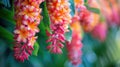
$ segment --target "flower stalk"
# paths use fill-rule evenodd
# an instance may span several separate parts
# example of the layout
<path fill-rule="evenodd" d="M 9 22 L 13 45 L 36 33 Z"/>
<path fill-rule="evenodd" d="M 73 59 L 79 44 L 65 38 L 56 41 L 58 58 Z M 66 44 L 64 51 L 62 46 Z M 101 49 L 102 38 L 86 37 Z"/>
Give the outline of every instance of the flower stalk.
<path fill-rule="evenodd" d="M 58 54 L 62 53 L 61 47 L 62 48 L 65 46 L 61 43 L 65 42 L 65 37 L 64 36 L 65 32 L 69 31 L 68 30 L 68 26 L 71 22 L 70 7 L 69 9 L 70 3 L 69 4 L 68 0 L 47 0 L 47 6 L 50 18 L 51 23 L 50 26 L 51 32 L 52 33 L 48 32 L 49 36 L 48 34 L 49 40 L 48 38 L 47 42 L 51 42 L 51 46 L 50 44 L 47 48 L 50 50 L 51 50 L 52 53 L 60 53 Z"/>
<path fill-rule="evenodd" d="M 15 14 L 14 19 L 15 17 L 16 24 L 14 32 L 14 38 L 15 42 L 14 51 L 14 55 L 15 59 L 19 60 L 17 61 L 21 61 L 24 62 L 22 61 L 27 60 L 30 55 L 31 55 L 34 48 L 33 48 L 35 41 L 36 43 L 37 36 L 34 35 L 38 32 L 39 32 L 39 30 L 37 26 L 40 24 L 40 19 L 41 21 L 42 17 L 40 14 L 41 12 L 41 8 L 39 8 L 39 4 L 42 4 L 40 3 L 44 1 L 42 0 L 15 0 L 14 4 L 15 6 Z"/>

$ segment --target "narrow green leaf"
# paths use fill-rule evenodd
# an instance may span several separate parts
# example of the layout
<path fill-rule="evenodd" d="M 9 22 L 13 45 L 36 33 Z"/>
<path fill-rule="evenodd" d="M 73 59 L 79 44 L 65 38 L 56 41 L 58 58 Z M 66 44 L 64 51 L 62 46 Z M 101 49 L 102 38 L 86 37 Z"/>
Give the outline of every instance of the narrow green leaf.
<path fill-rule="evenodd" d="M 4 38 L 5 39 L 9 42 L 13 42 L 13 34 L 11 33 L 1 26 L 0 27 L 0 37 Z"/>
<path fill-rule="evenodd" d="M 97 8 L 91 8 L 93 7 L 87 9 L 90 10 L 90 11 L 95 13 L 100 14 L 100 10 Z"/>
<path fill-rule="evenodd" d="M 84 0 L 84 3 L 88 3 L 88 0 Z"/>
<path fill-rule="evenodd" d="M 11 8 L 14 14 L 14 0 L 12 0 L 11 7 Z"/>
<path fill-rule="evenodd" d="M 36 42 L 35 41 L 34 48 L 34 49 L 32 53 L 33 55 L 37 56 L 39 49 L 39 44 Z"/>
<path fill-rule="evenodd" d="M 45 28 L 49 28 L 50 24 L 50 20 L 47 8 L 46 3 L 47 2 L 43 2 L 40 6 L 42 9 L 42 13 L 44 25 L 47 27 Z"/>
<path fill-rule="evenodd" d="M 46 30 L 47 30 L 43 21 L 44 20 L 42 20 L 38 27 L 39 27 L 40 31 L 40 35 L 46 35 Z"/>
<path fill-rule="evenodd" d="M 1 8 L 0 11 L 0 18 L 4 19 L 14 24 L 15 24 L 15 22 L 13 18 L 14 14 L 13 11 L 11 11 L 5 8 Z"/>
<path fill-rule="evenodd" d="M 72 38 L 72 31 L 70 27 L 68 28 L 69 30 L 69 32 L 66 32 L 65 35 L 66 40 L 70 42 Z"/>
<path fill-rule="evenodd" d="M 75 13 L 75 7 L 74 0 L 69 0 L 71 12 L 70 13 L 73 17 Z"/>
<path fill-rule="evenodd" d="M 13 38 L 13 34 L 11 33 L 1 26 L 0 27 L 0 38 L 4 39 L 9 45 L 9 46 L 12 50 L 13 46 L 13 42 L 14 42 Z"/>
<path fill-rule="evenodd" d="M 87 7 L 88 10 L 95 13 L 100 14 L 100 10 L 97 8 L 91 7 L 87 4 L 83 4 Z"/>

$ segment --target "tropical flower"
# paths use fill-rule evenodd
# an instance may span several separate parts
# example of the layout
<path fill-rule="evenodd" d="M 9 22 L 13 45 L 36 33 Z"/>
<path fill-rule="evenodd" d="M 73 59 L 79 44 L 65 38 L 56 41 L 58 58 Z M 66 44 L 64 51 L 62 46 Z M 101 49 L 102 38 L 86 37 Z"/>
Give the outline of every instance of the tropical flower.
<path fill-rule="evenodd" d="M 120 13 L 119 10 L 120 12 L 119 8 L 119 4 L 117 3 L 120 3 L 114 0 L 109 0 L 109 2 L 104 0 L 101 0 L 100 2 L 101 8 L 101 12 L 106 19 L 110 25 L 115 25 L 119 26 L 120 24 L 120 18 L 119 20 L 120 16 Z M 104 8 L 103 9 L 103 7 L 104 7 Z"/>
<path fill-rule="evenodd" d="M 38 31 L 39 33 L 39 30 L 37 26 L 39 25 L 40 21 L 42 18 L 40 15 L 41 11 L 41 8 L 39 8 L 39 4 L 44 1 L 42 0 L 15 0 L 15 16 L 16 26 L 14 32 L 14 37 L 15 41 L 14 52 L 15 59 L 16 59 L 23 62 L 25 59 L 29 59 L 28 58 L 32 53 L 34 44 L 36 41 L 37 37 L 35 35 Z"/>
<path fill-rule="evenodd" d="M 75 0 L 75 5 L 76 11 L 75 15 L 73 19 L 73 21 L 78 18 L 79 21 L 84 30 L 84 31 L 88 32 L 92 31 L 92 30 L 95 26 L 95 24 L 96 26 L 99 20 L 99 15 L 95 13 L 90 12 L 86 7 L 85 5 L 84 7 L 84 1 L 82 0 Z M 98 6 L 96 7 L 100 7 L 96 4 L 96 1 L 90 0 L 88 0 L 88 2 L 91 7 Z M 91 5 L 92 5 L 93 6 L 91 6 Z"/>
<path fill-rule="evenodd" d="M 94 37 L 100 40 L 100 41 L 104 41 L 106 39 L 107 31 L 107 26 L 105 22 L 100 22 L 102 23 L 97 24 L 93 30 L 92 29 L 92 33 L 93 37 Z"/>
<path fill-rule="evenodd" d="M 51 42 L 51 46 L 50 44 L 47 48 L 50 50 L 52 51 L 50 52 L 57 53 L 62 53 L 61 47 L 62 49 L 63 47 L 62 41 L 63 43 L 65 40 L 65 39 L 64 35 L 66 31 L 67 33 L 68 29 L 68 24 L 71 23 L 71 19 L 70 10 L 69 5 L 70 7 L 70 3 L 68 1 L 70 0 L 47 0 L 47 6 L 51 22 L 50 26 L 51 32 L 52 33 L 48 32 L 48 34 L 49 38 L 47 42 Z"/>
<path fill-rule="evenodd" d="M 82 37 L 81 35 L 82 33 L 80 29 L 81 29 L 79 22 L 75 22 L 71 24 L 73 34 L 72 32 L 72 38 L 71 42 L 67 42 L 67 47 L 66 45 L 68 52 L 68 57 L 72 64 L 75 65 L 77 65 L 82 62 L 81 61 L 82 50 L 81 52 L 82 46 L 82 41 L 81 43 Z"/>

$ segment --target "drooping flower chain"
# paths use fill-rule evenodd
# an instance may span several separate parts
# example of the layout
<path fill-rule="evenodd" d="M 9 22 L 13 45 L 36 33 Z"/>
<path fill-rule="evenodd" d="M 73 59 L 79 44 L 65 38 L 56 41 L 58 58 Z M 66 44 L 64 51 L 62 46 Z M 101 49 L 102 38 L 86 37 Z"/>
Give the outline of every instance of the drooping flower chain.
<path fill-rule="evenodd" d="M 96 14 L 89 11 L 86 7 L 85 5 L 84 7 L 84 1 L 82 0 L 75 0 L 76 16 L 74 16 L 74 18 L 78 17 L 79 21 L 81 24 L 84 30 L 84 31 L 88 32 L 92 31 L 92 30 L 94 27 L 98 22 L 96 22 L 100 19 L 98 19 L 99 17 L 100 16 Z M 87 0 L 90 1 L 91 3 L 91 0 Z M 92 2 L 93 2 L 93 1 L 92 0 Z"/>
<path fill-rule="evenodd" d="M 62 53 L 61 47 L 62 48 L 63 48 L 63 44 L 62 43 L 60 43 L 65 41 L 65 39 L 64 35 L 67 30 L 68 32 L 67 27 L 68 29 L 68 24 L 71 23 L 71 19 L 70 10 L 69 5 L 70 7 L 70 3 L 68 1 L 70 0 L 47 0 L 47 7 L 49 12 L 51 23 L 50 27 L 52 32 L 53 33 L 49 33 L 48 31 L 49 35 L 48 34 L 49 38 L 47 42 L 51 42 L 51 46 L 50 44 L 47 48 L 50 50 L 51 50 L 52 53 Z"/>
<path fill-rule="evenodd" d="M 68 53 L 68 58 L 71 63 L 76 66 L 80 64 L 81 63 L 82 49 L 81 51 L 82 47 L 82 41 L 81 43 L 82 37 L 82 32 L 81 28 L 80 19 L 83 19 L 79 16 L 82 15 L 80 13 L 81 9 L 80 9 L 82 5 L 84 8 L 83 3 L 84 3 L 83 0 L 74 0 L 75 2 L 75 7 L 76 11 L 74 16 L 72 18 L 71 29 L 72 27 L 72 38 L 71 42 L 67 42 L 66 45 L 68 46 L 66 46 Z"/>
<path fill-rule="evenodd" d="M 88 10 L 87 9 L 85 6 L 82 6 L 78 9 L 80 9 L 80 13 L 79 11 L 78 13 L 80 20 L 79 20 L 82 26 L 85 31 L 90 31 L 92 29 L 90 28 L 92 23 L 93 23 L 93 17 L 92 13 Z"/>
<path fill-rule="evenodd" d="M 81 34 L 82 35 L 80 28 L 81 30 L 79 23 L 80 22 L 75 22 L 71 24 L 72 30 L 72 38 L 71 42 L 67 42 L 67 47 L 66 45 L 68 52 L 68 57 L 71 63 L 76 66 L 81 63 L 82 49 L 81 51 L 82 47 L 82 41 L 81 43 L 82 38 Z"/>
<path fill-rule="evenodd" d="M 39 29 L 37 27 L 39 24 L 42 17 L 40 16 L 41 10 L 39 7 L 39 5 L 42 1 L 43 3 L 43 0 L 15 0 L 14 4 L 15 6 L 15 16 L 16 26 L 14 32 L 15 45 L 14 48 L 14 55 L 15 59 L 16 59 L 23 62 L 24 60 L 28 59 L 29 55 L 31 55 L 34 48 L 33 47 L 33 46 L 35 42 L 37 37 L 35 35 L 38 31 L 39 33 Z"/>

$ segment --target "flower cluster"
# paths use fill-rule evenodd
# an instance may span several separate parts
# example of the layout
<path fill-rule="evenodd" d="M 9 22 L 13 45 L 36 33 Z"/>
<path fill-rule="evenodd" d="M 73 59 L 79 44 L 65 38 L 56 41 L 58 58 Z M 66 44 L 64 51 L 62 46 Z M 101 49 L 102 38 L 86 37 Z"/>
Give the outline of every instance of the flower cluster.
<path fill-rule="evenodd" d="M 81 6 L 80 9 L 79 15 L 80 19 L 80 22 L 84 29 L 86 30 L 87 27 L 90 27 L 90 23 L 92 22 L 93 18 L 91 14 L 87 9 L 85 6 Z"/>
<path fill-rule="evenodd" d="M 14 32 L 15 45 L 14 48 L 14 55 L 15 59 L 16 59 L 23 62 L 25 59 L 28 59 L 28 56 L 32 54 L 33 48 L 33 46 L 37 38 L 38 37 L 34 35 L 38 32 L 39 32 L 39 29 L 37 27 L 39 24 L 42 17 L 40 16 L 41 10 L 39 7 L 39 5 L 42 1 L 43 3 L 43 0 L 15 0 L 15 16 L 16 26 Z"/>
<path fill-rule="evenodd" d="M 80 12 L 79 10 L 78 15 L 80 19 L 79 18 L 80 23 L 85 31 L 88 32 L 92 31 L 92 30 L 97 24 L 99 20 L 99 15 L 91 12 L 88 10 L 87 9 L 85 6 L 81 6 L 80 8 Z"/>
<path fill-rule="evenodd" d="M 79 15 L 80 13 L 79 12 L 79 8 L 84 5 L 82 4 L 84 3 L 83 0 L 74 0 L 75 2 L 75 7 L 76 11 L 75 14 L 72 18 L 72 23 L 70 25 L 72 29 L 72 38 L 71 42 L 66 41 L 68 42 L 66 42 L 66 46 L 68 53 L 68 58 L 72 64 L 76 66 L 80 63 L 81 63 L 81 57 L 82 53 L 81 48 L 82 50 L 82 44 L 81 39 L 82 41 L 82 35 L 81 37 L 82 33 L 81 34 L 82 31 L 80 23 L 80 19 L 81 19 Z"/>
<path fill-rule="evenodd" d="M 118 2 L 115 0 L 109 0 L 109 2 L 105 0 L 102 0 L 98 3 L 100 3 L 101 12 L 106 19 L 110 25 L 115 25 L 119 26 L 120 24 L 120 18 L 119 20 L 120 16 L 120 14 L 119 10 L 120 12 L 119 7 L 119 2 Z M 104 8 L 103 9 L 103 7 L 104 7 Z"/>
<path fill-rule="evenodd" d="M 75 2 L 76 14 L 74 15 L 77 15 L 73 17 L 78 18 L 76 17 L 80 18 L 78 19 L 83 28 L 86 32 L 88 32 L 92 31 L 92 30 L 98 22 L 99 20 L 99 15 L 91 12 L 85 7 L 87 6 L 84 6 L 84 1 L 82 0 L 75 0 Z M 95 5 L 96 7 L 96 2 L 91 0 L 88 0 L 88 3 L 91 5 Z"/>
<path fill-rule="evenodd" d="M 52 53 L 62 53 L 61 47 L 62 49 L 63 47 L 62 41 L 63 43 L 65 40 L 65 39 L 64 35 L 66 31 L 67 33 L 68 29 L 68 24 L 71 23 L 71 19 L 70 10 L 69 5 L 70 7 L 70 3 L 68 1 L 70 0 L 47 0 L 47 6 L 51 22 L 50 26 L 51 30 L 51 34 L 49 31 L 48 34 L 49 38 L 47 42 L 51 42 L 51 46 L 50 44 L 47 48 L 50 50 L 51 50 Z"/>
<path fill-rule="evenodd" d="M 82 53 L 81 48 L 82 50 L 82 41 L 81 43 L 82 38 L 81 33 L 82 35 L 80 28 L 81 30 L 79 23 L 80 22 L 75 22 L 71 24 L 72 29 L 73 33 L 72 34 L 72 38 L 71 42 L 67 42 L 67 47 L 66 45 L 68 52 L 68 57 L 72 64 L 75 65 L 79 65 L 77 64 L 81 63 L 81 59 L 80 61 Z"/>
<path fill-rule="evenodd" d="M 93 30 L 92 29 L 92 33 L 93 37 L 94 37 L 100 40 L 100 41 L 104 41 L 106 37 L 107 31 L 107 27 L 106 23 L 102 22 L 98 24 L 97 24 Z"/>

